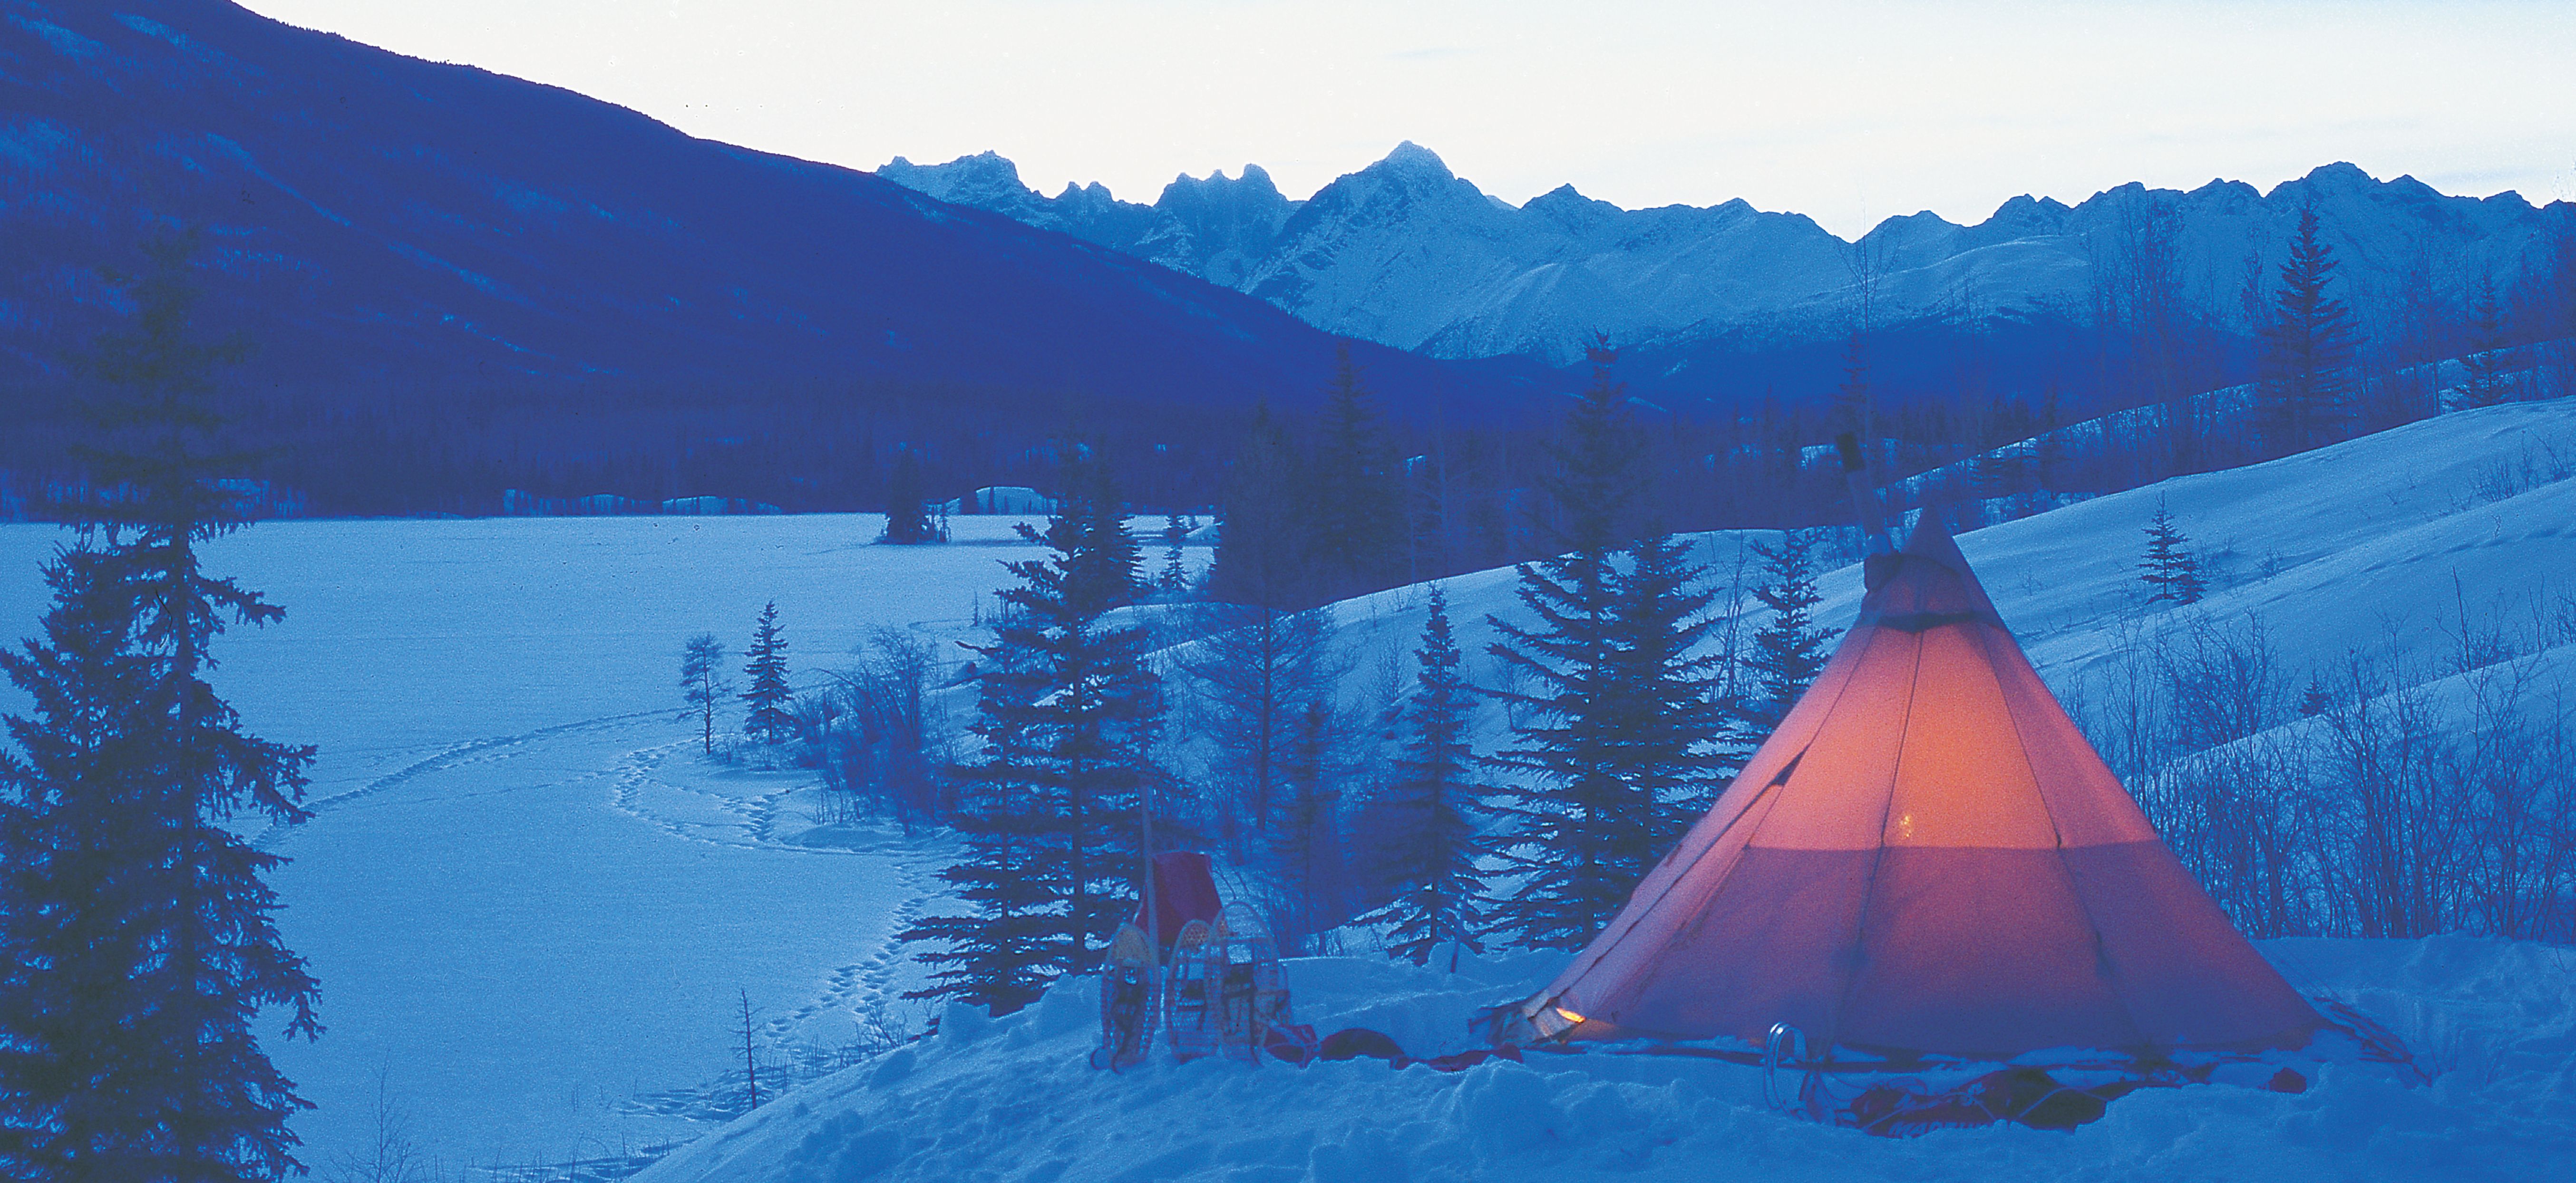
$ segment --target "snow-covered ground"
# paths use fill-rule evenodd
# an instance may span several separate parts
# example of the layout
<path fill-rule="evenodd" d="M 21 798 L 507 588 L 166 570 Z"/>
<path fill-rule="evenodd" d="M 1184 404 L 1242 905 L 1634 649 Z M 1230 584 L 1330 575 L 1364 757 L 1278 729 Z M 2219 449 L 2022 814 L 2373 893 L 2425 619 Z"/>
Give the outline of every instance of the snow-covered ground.
<path fill-rule="evenodd" d="M 877 625 L 962 637 L 1023 549 L 1000 518 L 960 518 L 948 547 L 876 548 L 873 516 L 270 522 L 216 544 L 212 563 L 288 607 L 283 624 L 223 639 L 220 684 L 260 735 L 320 744 L 312 824 L 263 839 L 296 861 L 280 874 L 286 935 L 323 980 L 325 1038 L 274 1050 L 317 1109 L 296 1122 L 320 1167 L 372 1137 L 379 1076 L 424 1150 L 452 1165 L 518 1165 L 593 1157 L 702 1132 L 737 1057 L 738 990 L 748 995 L 768 1051 L 852 1042 L 856 1016 L 903 983 L 887 937 L 933 897 L 938 849 L 877 831 L 816 831 L 809 774 L 728 770 L 696 758 L 674 685 L 680 641 L 713 630 L 739 652 L 757 610 L 775 597 L 800 671 L 840 665 Z M 660 1179 L 866 1178 L 871 1163 L 915 1178 L 1457 1178 L 1622 1171 L 1804 1175 L 2216 1175 L 2233 1162 L 2285 1177 L 2566 1177 L 2576 1128 L 2576 1050 L 2567 949 L 2444 939 L 2425 943 L 2271 942 L 2265 949 L 2301 985 L 2341 993 L 2397 1028 L 2440 1074 L 2428 1088 L 2332 1066 L 2304 1097 L 2215 1088 L 2133 1096 L 2075 1136 L 2004 1130 L 1881 1143 L 1772 1116 L 1742 1074 L 1705 1065 L 1554 1057 L 1449 1076 L 1366 1063 L 1250 1070 L 1206 1063 L 1108 1079 L 1080 1066 L 1093 1013 L 1076 984 L 1027 1015 L 988 1025 L 953 1011 L 941 1038 L 820 1081 L 656 1167 Z M 2274 464 L 2168 482 L 1968 534 L 1961 544 L 2044 673 L 2063 689 L 2116 662 L 2138 621 L 2199 612 L 2229 625 L 2260 612 L 2284 661 L 2304 669 L 2396 630 L 2413 653 L 2442 654 L 2461 605 L 2530 620 L 2576 589 L 2576 402 L 2561 401 L 2455 414 Z M 1313 960 L 1292 970 L 1305 1019 L 1388 1029 L 1419 1053 L 1463 1044 L 1466 1008 L 1514 995 L 1549 976 L 1543 957 L 1481 962 L 1459 986 L 1378 962 Z M 1338 606 L 1347 703 L 1374 709 L 1404 684 L 1425 596 L 1416 586 Z M 2193 609 L 2142 606 L 2136 586 L 2142 527 L 2161 502 L 2211 563 L 2213 596 Z M 61 536 L 44 526 L 0 526 L 0 627 L 25 636 L 44 607 L 36 565 Z M 1517 612 L 1509 570 L 1445 580 L 1473 676 L 1490 679 L 1485 614 Z M 1860 591 L 1850 569 L 1827 575 L 1821 620 L 1846 623 Z M 1700 558 L 1731 569 L 1746 539 L 1724 533 L 1699 539 Z M 2564 646 L 2536 659 L 2543 676 L 2576 672 Z"/>
<path fill-rule="evenodd" d="M 2284 672 L 2295 681 L 2333 668 L 2351 651 L 2403 653 L 2427 674 L 2451 673 L 2462 615 L 2522 635 L 2542 621 L 2576 621 L 2576 468 L 2576 400 L 2562 399 L 2449 414 L 2302 455 L 2237 469 L 2178 478 L 1963 534 L 1958 542 L 2042 675 L 2060 694 L 2082 694 L 2094 676 L 2128 658 L 2140 629 L 2205 618 L 2225 629 L 2259 621 Z M 1362 597 L 1335 607 L 1344 662 L 1361 673 L 1345 693 L 1350 706 L 1371 710 L 1370 692 L 1390 683 L 1376 671 L 1400 669 L 1424 622 L 1426 593 L 1416 585 Z M 1483 655 L 1495 636 L 1486 617 L 1522 618 L 1514 572 L 1500 568 L 1442 580 L 1471 678 L 1490 686 L 1501 666 Z M 2139 575 L 2147 524 L 2162 505 L 2202 561 L 2210 595 L 2194 606 L 2148 605 Z M 1863 593 L 1857 564 L 1823 574 L 1815 619 L 1830 628 L 1848 625 Z M 1764 534 L 1699 535 L 1693 555 L 1724 578 Z M 2532 662 L 2536 677 L 2576 688 L 2576 648 L 2562 643 Z M 1498 742 L 1503 720 L 1490 710 L 1482 719 L 1481 743 Z"/>
<path fill-rule="evenodd" d="M 218 683 L 258 735 L 319 745 L 308 824 L 261 840 L 293 861 L 278 875 L 284 935 L 322 981 L 322 1040 L 269 1047 L 316 1110 L 295 1120 L 310 1164 L 324 1169 L 374 1136 L 379 1077 L 421 1151 L 453 1167 L 562 1162 L 695 1134 L 710 1084 L 740 1064 L 738 989 L 748 995 L 768 1058 L 799 1044 L 834 1050 L 855 1038 L 854 1017 L 893 987 L 889 940 L 929 890 L 936 850 L 876 831 L 811 832 L 811 774 L 727 770 L 698 758 L 693 724 L 678 720 L 677 661 L 685 637 L 711 630 L 739 656 L 760 606 L 775 597 L 797 671 L 841 666 L 875 625 L 960 636 L 1008 578 L 1000 561 L 1033 555 L 1002 517 L 958 517 L 950 546 L 876 547 L 877 516 L 273 521 L 216 542 L 208 563 L 287 607 L 284 622 L 222 639 Z M 46 526 L 0 524 L 0 631 L 29 636 L 46 604 L 37 566 L 65 536 Z M 24 709 L 15 689 L 0 685 L 0 708 Z"/>
<path fill-rule="evenodd" d="M 1453 1075 L 1366 1059 L 1311 1065 L 1155 1062 L 1118 1076 L 1084 1064 L 1098 1031 L 1092 982 L 1070 981 L 1028 1010 L 998 1021 L 952 1007 L 938 1036 L 800 1089 L 648 1170 L 637 1183 L 839 1183 L 860 1180 L 1220 1180 L 1341 1183 L 1593 1178 L 1827 1180 L 2543 1180 L 2576 1173 L 2576 955 L 2563 948 L 2439 937 L 2423 942 L 2281 941 L 2264 946 L 2300 988 L 2369 1006 L 2420 1052 L 2429 1086 L 2387 1066 L 2350 1060 L 2298 1063 L 2314 1084 L 2296 1096 L 2233 1083 L 2137 1092 L 2112 1104 L 2105 1119 L 2069 1134 L 2005 1126 L 1890 1141 L 1798 1120 L 1767 1108 L 1759 1069 L 1683 1057 L 1531 1053 L 1522 1064 L 1490 1061 Z M 1299 1016 L 1326 1030 L 1359 1024 L 1413 1038 L 1462 1029 L 1472 1005 L 1516 994 L 1553 973 L 1554 955 L 1471 960 L 1455 978 L 1377 959 L 1318 958 L 1287 963 Z"/>
<path fill-rule="evenodd" d="M 1539 1055 L 1450 1075 L 1365 1061 L 1304 1067 L 1158 1063 L 1116 1078 L 1084 1065 L 1098 1020 L 1089 982 L 1069 982 L 1030 1011 L 998 1021 L 951 1007 L 939 1037 L 815 1083 L 652 1168 L 648 1183 L 883 1179 L 1111 1179 L 1442 1180 L 1581 1177 L 1990 1178 L 2536 1179 L 2576 1174 L 2576 953 L 2559 946 L 2443 938 L 2413 942 L 2281 940 L 2260 947 L 2303 992 L 2352 1004 L 2403 1039 L 2426 1078 L 2345 1058 L 2301 1062 L 2314 1086 L 2296 1096 L 2225 1084 L 2133 1094 L 2073 1135 L 2003 1127 L 1887 1142 L 1770 1112 L 1757 1071 L 1671 1057 Z M 2197 613 L 2231 629 L 2258 615 L 2291 672 L 2392 643 L 2438 675 L 2463 611 L 2516 622 L 2557 611 L 2576 581 L 2576 403 L 2562 401 L 2456 414 L 2273 464 L 2176 480 L 1969 534 L 1960 543 L 2044 673 L 2064 687 L 2123 659 L 2137 629 Z M 1347 1025 L 1385 1030 L 1418 1055 L 1463 1049 L 1473 1008 L 1522 996 L 1553 975 L 1549 956 L 1477 961 L 1454 980 L 1365 957 L 1292 961 L 1300 1018 L 1328 1031 Z M 1418 586 L 1337 605 L 1345 705 L 1372 710 L 1399 685 L 1426 603 Z M 2147 521 L 2164 505 L 2208 563 L 2214 594 L 2191 608 L 2145 605 L 2136 573 Z M 1490 678 L 1488 613 L 1519 614 L 1508 570 L 1445 580 L 1472 674 Z M 1857 570 L 1828 574 L 1819 620 L 1847 623 L 1861 593 Z M 1697 558 L 1728 570 L 1748 539 L 1721 533 L 1699 539 Z M 2567 679 L 2575 646 L 2526 656 L 2542 678 Z M 1502 720 L 1487 712 L 1483 742 L 1493 742 Z"/>

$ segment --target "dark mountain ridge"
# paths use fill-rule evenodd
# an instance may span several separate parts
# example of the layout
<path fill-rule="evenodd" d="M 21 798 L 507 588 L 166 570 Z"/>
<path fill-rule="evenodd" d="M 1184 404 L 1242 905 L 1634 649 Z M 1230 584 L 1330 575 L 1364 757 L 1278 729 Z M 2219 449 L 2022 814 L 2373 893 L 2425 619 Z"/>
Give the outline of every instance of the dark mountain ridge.
<path fill-rule="evenodd" d="M 758 386 L 785 382 L 910 381 L 1200 402 L 1305 401 L 1329 377 L 1333 340 L 1270 306 L 1215 285 L 997 215 L 935 201 L 869 174 L 697 140 L 621 107 L 468 67 L 427 63 L 277 23 L 215 0 L 125 0 L 104 6 L 6 0 L 0 50 L 0 232 L 11 245 L 0 267 L 0 376 L 14 384 L 58 378 L 115 304 L 94 269 L 133 264 L 137 240 L 161 224 L 202 226 L 206 319 L 245 332 L 260 346 L 244 376 L 283 387 L 476 382 L 517 385 L 606 380 Z M 1389 394 L 1490 396 L 1532 374 L 1528 367 L 1461 369 L 1362 344 L 1358 359 Z"/>

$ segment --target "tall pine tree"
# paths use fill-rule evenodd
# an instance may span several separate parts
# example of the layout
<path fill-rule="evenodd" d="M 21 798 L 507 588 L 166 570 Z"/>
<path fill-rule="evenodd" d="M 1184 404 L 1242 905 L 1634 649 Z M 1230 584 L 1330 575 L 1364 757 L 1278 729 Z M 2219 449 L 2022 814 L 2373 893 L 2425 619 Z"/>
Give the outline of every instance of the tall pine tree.
<path fill-rule="evenodd" d="M 1617 641 L 1618 575 L 1613 563 L 1629 539 L 1623 525 L 1637 492 L 1638 435 L 1625 414 L 1623 388 L 1609 373 L 1616 356 L 1604 347 L 1591 350 L 1594 375 L 1551 447 L 1553 469 L 1541 486 L 1552 501 L 1555 556 L 1518 565 L 1520 601 L 1536 619 L 1534 627 L 1489 617 L 1500 638 L 1490 649 L 1526 688 L 1492 692 L 1525 712 L 1509 747 L 1487 761 L 1512 777 L 1492 798 L 1504 825 L 1488 842 L 1502 872 L 1523 877 L 1520 893 L 1495 905 L 1496 924 L 1535 947 L 1579 947 L 1621 905 L 1651 858 L 1647 819 L 1654 815 L 1652 792 L 1626 780 L 1623 728 L 1631 723 Z"/>
<path fill-rule="evenodd" d="M 742 696 L 747 708 L 744 732 L 772 745 L 794 735 L 797 725 L 791 707 L 792 696 L 785 653 L 787 646 L 777 622 L 777 610 L 774 600 L 766 604 L 756 623 L 754 639 L 746 651 L 745 673 L 749 683 Z"/>
<path fill-rule="evenodd" d="M 1162 775 L 1149 758 L 1164 708 L 1159 681 L 1147 662 L 1145 629 L 1115 626 L 1103 618 L 1136 597 L 1140 556 L 1105 470 L 1086 454 L 1068 463 L 1062 496 L 1044 531 L 1022 526 L 1023 536 L 1048 548 L 1049 557 L 1007 565 L 1020 584 L 1001 593 L 1015 611 L 977 651 L 984 658 L 974 732 L 984 744 L 978 761 L 959 769 L 966 858 L 943 874 L 976 909 L 972 916 L 926 920 L 901 934 L 906 941 L 937 941 L 946 948 L 915 955 L 940 969 L 922 997 L 958 997 L 1005 1011 L 1021 1006 L 1057 976 L 1089 967 L 1140 887 L 1142 808 Z"/>
<path fill-rule="evenodd" d="M 1298 711 L 1327 692 L 1336 673 L 1324 661 L 1324 641 L 1333 626 L 1330 606 L 1293 612 L 1262 605 L 1218 605 L 1210 612 L 1216 630 L 1181 660 L 1198 695 L 1198 731 L 1220 754 L 1210 778 L 1219 836 L 1238 858 L 1244 854 L 1247 833 L 1268 840 L 1283 800 Z"/>
<path fill-rule="evenodd" d="M 1336 375 L 1328 400 L 1308 484 L 1311 501 L 1308 564 L 1320 576 L 1322 599 L 1335 599 L 1393 585 L 1402 573 L 1407 522 L 1400 483 L 1392 464 L 1383 432 L 1345 344 L 1338 352 Z"/>
<path fill-rule="evenodd" d="M 1389 954 L 1425 965 L 1440 944 L 1479 950 L 1487 919 L 1486 888 L 1477 866 L 1478 845 L 1475 828 L 1483 790 L 1477 779 L 1468 731 L 1474 691 L 1463 679 L 1443 588 L 1432 585 L 1428 616 L 1417 655 L 1416 687 L 1403 706 L 1399 724 L 1404 746 L 1394 765 L 1395 779 L 1375 809 L 1375 877 L 1395 890 L 1391 900 L 1365 919 L 1390 929 Z"/>
<path fill-rule="evenodd" d="M 191 339 L 186 265 L 193 243 L 181 237 L 152 245 L 150 272 L 130 284 L 136 310 L 127 328 L 104 337 L 93 364 L 106 389 L 93 404 L 100 442 L 84 450 L 90 492 L 60 509 L 85 540 L 47 566 L 55 598 L 41 638 L 0 657 L 0 667 L 33 701 L 32 714 L 5 721 L 19 752 L 0 758 L 0 1051 L 0 1176 L 65 1181 L 278 1179 L 300 1172 L 286 1119 L 306 1105 L 268 1059 L 251 1025 L 270 1007 L 286 1015 L 285 1035 L 316 1037 L 315 982 L 275 927 L 276 895 L 262 878 L 285 860 L 253 848 L 226 823 L 245 811 L 296 823 L 312 749 L 254 738 L 209 683 L 212 644 L 230 624 L 267 625 L 282 613 L 254 592 L 203 571 L 199 547 L 247 523 L 240 496 L 222 484 L 246 459 L 225 449 L 215 370 L 233 351 Z"/>
<path fill-rule="evenodd" d="M 1306 942 L 1314 935 L 1341 923 L 1348 917 L 1348 884 L 1341 832 L 1341 779 L 1335 758 L 1335 712 L 1323 699 L 1308 699 L 1293 710 L 1287 756 L 1283 769 L 1286 792 L 1272 836 L 1272 862 L 1287 905 L 1285 921 L 1275 932 L 1287 948 L 1315 952 Z"/>
<path fill-rule="evenodd" d="M 2313 205 L 2305 205 L 2287 259 L 2282 263 L 2268 323 L 2264 326 L 2258 419 L 2265 449 L 2275 455 L 2305 450 L 2336 439 L 2352 412 L 2356 327 L 2349 305 L 2328 293 L 2338 265 L 2331 247 L 2322 240 L 2319 220 Z"/>
<path fill-rule="evenodd" d="M 1640 815 L 1625 826 L 1640 832 L 1651 862 L 1666 853 L 1691 821 L 1706 810 L 1723 781 L 1739 764 L 1723 742 L 1728 723 L 1716 690 L 1733 655 L 1700 651 L 1719 622 L 1710 609 L 1717 593 L 1700 567 L 1688 561 L 1686 544 L 1664 535 L 1638 541 L 1625 554 L 1611 609 L 1612 696 L 1604 706 L 1616 716 L 1612 730 L 1618 774 L 1630 787 Z"/>
<path fill-rule="evenodd" d="M 1207 577 L 1208 597 L 1222 602 L 1285 610 L 1308 605 L 1311 580 L 1307 564 L 1308 524 L 1299 506 L 1300 464 L 1286 436 L 1263 404 L 1256 407 L 1251 425 L 1225 480 L 1217 545 Z"/>

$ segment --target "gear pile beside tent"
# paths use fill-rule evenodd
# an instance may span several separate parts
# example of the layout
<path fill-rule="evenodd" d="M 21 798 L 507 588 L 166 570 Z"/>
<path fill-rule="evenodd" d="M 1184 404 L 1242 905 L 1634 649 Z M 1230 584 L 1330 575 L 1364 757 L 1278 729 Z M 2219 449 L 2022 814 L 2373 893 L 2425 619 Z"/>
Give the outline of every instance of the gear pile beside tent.
<path fill-rule="evenodd" d="M 2248 943 L 2179 863 L 2040 680 L 1948 534 L 1927 516 L 1901 554 L 1875 559 L 1859 618 L 1817 680 L 1706 816 L 1636 889 L 1628 905 L 1552 984 L 1505 1016 L 1508 1035 L 1546 1039 L 1740 1040 L 1760 1048 L 1780 1023 L 1797 1030 L 1818 1057 L 2006 1059 L 2045 1049 L 2091 1049 L 2140 1058 L 2301 1047 L 2325 1022 Z"/>

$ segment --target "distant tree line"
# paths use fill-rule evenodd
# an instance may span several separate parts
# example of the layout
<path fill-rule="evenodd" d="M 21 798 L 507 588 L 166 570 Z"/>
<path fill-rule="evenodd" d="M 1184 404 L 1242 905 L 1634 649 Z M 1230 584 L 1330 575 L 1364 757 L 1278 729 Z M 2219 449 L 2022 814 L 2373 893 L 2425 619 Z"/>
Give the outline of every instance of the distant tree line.
<path fill-rule="evenodd" d="M 1049 488 L 1076 439 L 1118 471 L 1123 505 L 1141 513 L 1225 513 L 1240 551 L 1217 590 L 1225 600 L 1291 606 L 1539 556 L 1552 502 L 1540 492 L 1553 425 L 1580 379 L 1498 403 L 1377 407 L 1349 366 L 1322 401 L 1252 407 L 1128 402 L 1109 395 L 853 382 L 732 389 L 655 387 L 647 378 L 466 389 L 410 387 L 395 378 L 365 392 L 286 389 L 220 392 L 250 448 L 228 475 L 269 488 L 273 500 L 310 514 L 504 513 L 506 492 L 560 500 L 604 493 L 646 502 L 713 494 L 803 511 L 900 510 L 888 541 L 935 541 L 937 515 L 913 512 L 992 485 Z M 2178 223 L 2171 209 L 2147 196 L 2093 241 L 2091 306 L 2068 315 L 2086 328 L 2020 357 L 2010 325 L 1964 289 L 1944 323 L 1878 325 L 1869 310 L 1879 268 L 1856 250 L 1850 331 L 1813 361 L 1834 380 L 1831 398 L 1630 405 L 1645 431 L 1636 511 L 1676 530 L 1804 527 L 1843 521 L 1841 473 L 1821 451 L 1841 431 L 1858 433 L 1881 482 L 1936 472 L 1904 493 L 1908 505 L 1974 503 L 1973 521 L 2317 446 L 2450 409 L 2576 391 L 2576 230 L 2537 242 L 2506 284 L 2458 260 L 2415 259 L 2392 290 L 2350 291 L 2322 215 L 2307 210 L 2279 266 L 2248 269 L 2238 319 L 2220 324 L 2183 294 Z M 87 386 L 0 389 L 0 513 L 88 480 L 75 447 Z M 2123 411 L 2101 431 L 2069 429 Z"/>
<path fill-rule="evenodd" d="M 1238 499 L 1227 504 L 1226 536 L 1201 599 L 1158 603 L 1106 466 L 1095 452 L 1071 454 L 1047 525 L 1022 527 L 1046 557 L 1013 564 L 1006 612 L 974 657 L 975 713 L 932 805 L 909 816 L 953 826 L 965 850 L 947 874 L 967 912 L 922 919 L 904 934 L 934 971 L 925 995 L 960 997 L 1006 1010 L 1027 1003 L 1054 978 L 1091 967 L 1137 899 L 1149 825 L 1155 847 L 1214 849 L 1263 883 L 1272 929 L 1293 948 L 1357 919 L 1386 933 L 1390 953 L 1422 962 L 1493 942 L 1568 948 L 1590 938 L 1819 669 L 1833 636 L 1804 615 L 1816 601 L 1810 539 L 1793 532 L 1765 549 L 1761 601 L 1787 609 L 1759 638 L 1737 633 L 1743 579 L 1724 587 L 1655 517 L 1645 465 L 1650 436 L 1599 349 L 1592 381 L 1539 448 L 1541 506 L 1526 527 L 1550 555 L 1518 565 L 1525 618 L 1488 620 L 1493 686 L 1470 680 L 1442 587 L 1430 584 L 1430 614 L 1406 669 L 1386 668 L 1374 701 L 1336 654 L 1334 612 L 1313 599 L 1394 577 L 1401 535 L 1334 499 L 1355 492 L 1382 509 L 1404 486 L 1383 457 L 1358 375 L 1342 372 L 1313 458 L 1282 436 L 1277 472 L 1336 472 L 1333 489 L 1257 483 L 1294 509 Z M 1501 713 L 1511 738 L 1500 750 L 1476 751 L 1476 716 Z"/>

